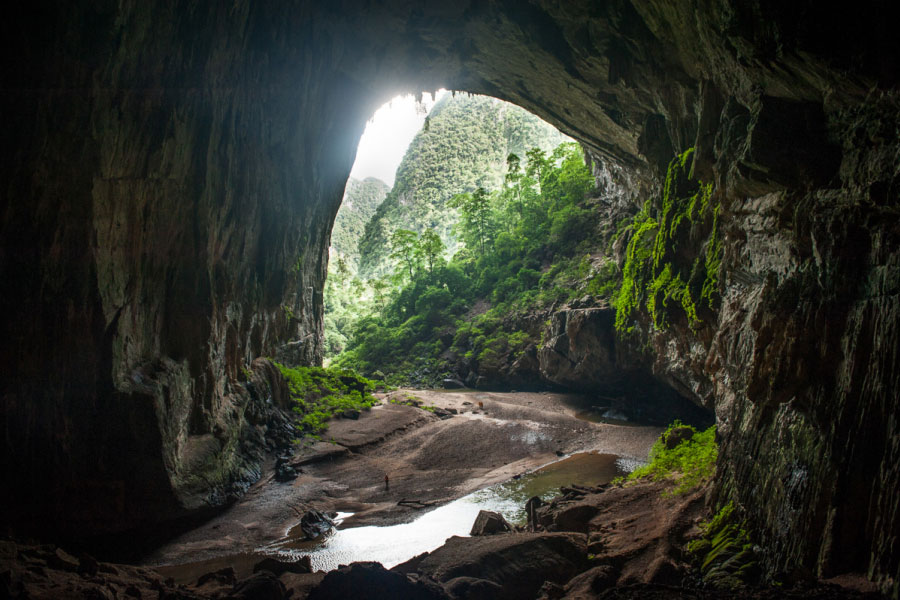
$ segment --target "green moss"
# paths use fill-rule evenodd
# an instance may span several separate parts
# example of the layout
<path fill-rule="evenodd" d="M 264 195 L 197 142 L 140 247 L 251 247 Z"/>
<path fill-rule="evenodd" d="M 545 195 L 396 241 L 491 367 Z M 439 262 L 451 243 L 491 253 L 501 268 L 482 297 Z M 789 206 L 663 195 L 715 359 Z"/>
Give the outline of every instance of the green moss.
<path fill-rule="evenodd" d="M 655 241 L 658 227 L 657 221 L 649 216 L 649 200 L 641 212 L 635 217 L 631 227 L 632 233 L 626 251 L 626 258 L 622 276 L 622 282 L 616 302 L 616 315 L 615 324 L 616 330 L 622 333 L 630 333 L 635 325 L 631 321 L 631 317 L 642 301 L 651 271 L 650 264 L 653 254 L 653 245 Z"/>
<path fill-rule="evenodd" d="M 684 425 L 679 421 L 674 421 L 654 444 L 650 453 L 650 463 L 632 472 L 627 479 L 634 480 L 644 477 L 651 477 L 654 481 L 666 479 L 677 479 L 677 484 L 670 494 L 676 495 L 684 493 L 709 479 L 714 473 L 718 450 L 715 440 L 715 425 L 699 433 L 694 427 Z M 666 441 L 673 430 L 683 428 L 693 430 L 693 435 L 672 448 L 666 448 Z"/>
<path fill-rule="evenodd" d="M 739 519 L 733 503 L 730 502 L 724 506 L 707 522 L 701 523 L 700 527 L 703 532 L 700 538 L 689 543 L 687 549 L 699 569 L 705 582 L 715 587 L 726 588 L 738 588 L 758 578 L 759 572 L 757 557 L 751 542 L 746 522 Z"/>
<path fill-rule="evenodd" d="M 366 379 L 347 369 L 315 367 L 302 367 L 290 368 L 278 363 L 274 363 L 288 383 L 290 394 L 294 404 L 293 410 L 298 416 L 299 425 L 306 434 L 317 434 L 327 429 L 327 421 L 332 417 L 345 411 L 366 410 L 379 402 L 372 394 L 377 382 Z"/>
<path fill-rule="evenodd" d="M 635 216 L 630 227 L 631 236 L 627 247 L 621 287 L 616 300 L 616 330 L 626 335 L 634 330 L 634 312 L 643 306 L 651 317 L 654 328 L 663 329 L 669 326 L 668 316 L 677 308 L 693 330 L 701 324 L 698 301 L 703 299 L 712 309 L 722 249 L 718 234 L 718 206 L 712 207 L 713 187 L 690 178 L 693 148 L 672 159 L 668 169 L 663 194 L 658 207 L 650 201 L 646 202 L 641 212 Z M 695 272 L 699 262 L 691 257 L 691 248 L 708 235 L 704 273 Z M 628 227 L 622 234 L 628 235 Z"/>
<path fill-rule="evenodd" d="M 708 241 L 705 259 L 705 278 L 702 289 L 701 298 L 706 301 L 711 309 L 718 298 L 718 277 L 721 264 L 723 249 L 721 238 L 718 231 L 718 219 L 720 206 L 716 206 L 712 211 L 713 219 L 712 232 Z"/>

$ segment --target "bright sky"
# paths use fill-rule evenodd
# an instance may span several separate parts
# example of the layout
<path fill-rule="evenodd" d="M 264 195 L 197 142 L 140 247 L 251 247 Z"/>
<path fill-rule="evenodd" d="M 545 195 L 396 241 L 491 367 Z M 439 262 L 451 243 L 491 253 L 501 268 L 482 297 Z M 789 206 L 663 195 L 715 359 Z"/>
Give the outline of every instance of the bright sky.
<path fill-rule="evenodd" d="M 433 98 L 429 93 L 422 94 L 425 111 L 416 106 L 414 95 L 397 96 L 377 110 L 367 125 L 358 147 L 357 157 L 350 175 L 355 178 L 376 177 L 393 187 L 396 170 L 405 152 L 415 135 L 421 128 L 427 113 L 439 99 L 448 92 L 442 89 L 436 92 Z"/>

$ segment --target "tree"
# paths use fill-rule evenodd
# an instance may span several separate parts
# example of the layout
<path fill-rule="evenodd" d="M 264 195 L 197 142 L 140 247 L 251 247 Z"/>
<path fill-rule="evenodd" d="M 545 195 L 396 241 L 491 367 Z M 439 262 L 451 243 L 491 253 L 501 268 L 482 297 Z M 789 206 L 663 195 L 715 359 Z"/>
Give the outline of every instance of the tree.
<path fill-rule="evenodd" d="M 379 309 L 383 310 L 386 305 L 386 293 L 390 285 L 383 279 L 377 279 L 373 278 L 368 280 L 368 284 L 372 288 L 373 294 L 373 298 Z"/>
<path fill-rule="evenodd" d="M 459 194 L 452 198 L 449 205 L 455 208 L 459 208 L 462 214 L 462 236 L 468 245 L 476 245 L 480 250 L 483 256 L 486 251 L 486 246 L 492 236 L 493 224 L 491 220 L 491 198 L 483 187 L 479 187 L 475 192 Z"/>
<path fill-rule="evenodd" d="M 552 167 L 551 161 L 547 158 L 544 151 L 539 148 L 533 148 L 526 152 L 527 162 L 525 170 L 525 175 L 535 181 L 540 185 L 543 185 L 543 179 L 546 174 Z"/>
<path fill-rule="evenodd" d="M 422 233 L 418 241 L 420 254 L 425 260 L 429 274 L 433 276 L 435 268 L 443 259 L 442 255 L 445 248 L 440 236 L 432 229 L 428 229 Z"/>
<path fill-rule="evenodd" d="M 416 265 L 419 246 L 417 234 L 413 231 L 402 229 L 398 229 L 392 235 L 390 240 L 391 250 L 390 257 L 399 261 L 406 266 L 411 281 L 414 276 L 414 272 Z"/>

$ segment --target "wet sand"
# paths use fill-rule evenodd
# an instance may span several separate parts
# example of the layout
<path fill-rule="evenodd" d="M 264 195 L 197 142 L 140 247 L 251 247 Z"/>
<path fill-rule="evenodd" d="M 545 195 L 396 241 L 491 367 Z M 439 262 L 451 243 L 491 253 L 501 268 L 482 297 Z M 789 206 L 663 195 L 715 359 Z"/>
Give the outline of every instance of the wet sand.
<path fill-rule="evenodd" d="M 362 413 L 358 420 L 342 419 L 334 420 L 320 442 L 298 450 L 293 462 L 301 472 L 295 481 L 280 484 L 269 473 L 256 483 L 242 500 L 211 520 L 165 545 L 143 561 L 150 566 L 190 563 L 254 551 L 286 537 L 306 510 L 353 512 L 342 527 L 410 522 L 424 511 L 397 505 L 400 500 L 412 500 L 436 506 L 559 459 L 559 455 L 590 450 L 643 460 L 662 429 L 656 427 L 592 423 L 575 417 L 585 406 L 579 397 L 555 393 L 397 390 L 383 397 L 384 404 Z M 405 401 L 412 396 L 427 406 L 456 410 L 459 414 L 443 420 L 423 408 L 391 403 Z M 389 476 L 389 488 L 385 489 L 384 476 Z"/>

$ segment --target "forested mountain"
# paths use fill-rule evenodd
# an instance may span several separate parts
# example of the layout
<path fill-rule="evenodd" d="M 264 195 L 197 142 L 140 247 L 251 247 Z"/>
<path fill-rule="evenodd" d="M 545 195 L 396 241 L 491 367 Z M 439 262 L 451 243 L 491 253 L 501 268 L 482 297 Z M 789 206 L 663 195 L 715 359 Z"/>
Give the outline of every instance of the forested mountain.
<path fill-rule="evenodd" d="M 491 190 L 500 188 L 506 171 L 506 161 L 509 154 L 514 153 L 524 158 L 526 150 L 536 147 L 548 152 L 567 139 L 553 127 L 519 107 L 493 98 L 466 94 L 446 95 L 432 110 L 423 128 L 414 139 L 398 169 L 394 187 L 366 226 L 359 247 L 360 252 L 359 275 L 365 279 L 383 276 L 391 271 L 390 238 L 399 229 L 420 233 L 434 229 L 451 255 L 457 246 L 452 230 L 459 218 L 457 210 L 447 205 L 448 200 L 456 194 L 473 191 L 480 187 Z"/>
<path fill-rule="evenodd" d="M 374 177 L 368 177 L 363 180 L 358 180 L 352 177 L 348 180 L 340 210 L 336 217 L 331 236 L 332 260 L 343 258 L 348 268 L 355 272 L 358 262 L 359 241 L 364 233 L 365 227 L 392 188 L 384 182 Z"/>
<path fill-rule="evenodd" d="M 366 371 L 383 370 L 393 383 L 433 384 L 435 379 L 449 373 L 500 374 L 526 350 L 539 344 L 541 322 L 528 316 L 541 313 L 545 308 L 587 293 L 608 299 L 617 293 L 616 265 L 602 258 L 594 260 L 591 253 L 600 245 L 602 225 L 589 193 L 594 181 L 577 144 L 565 143 L 548 155 L 538 148 L 526 151 L 524 161 L 510 156 L 507 175 L 492 191 L 479 186 L 474 192 L 454 195 L 447 204 L 459 211 L 461 219 L 454 229 L 462 247 L 449 262 L 444 259 L 443 243 L 432 228 L 419 233 L 399 229 L 389 239 L 390 256 L 397 260 L 391 287 L 344 338 L 337 364 Z M 535 322 L 524 328 L 512 323 L 509 319 Z"/>

